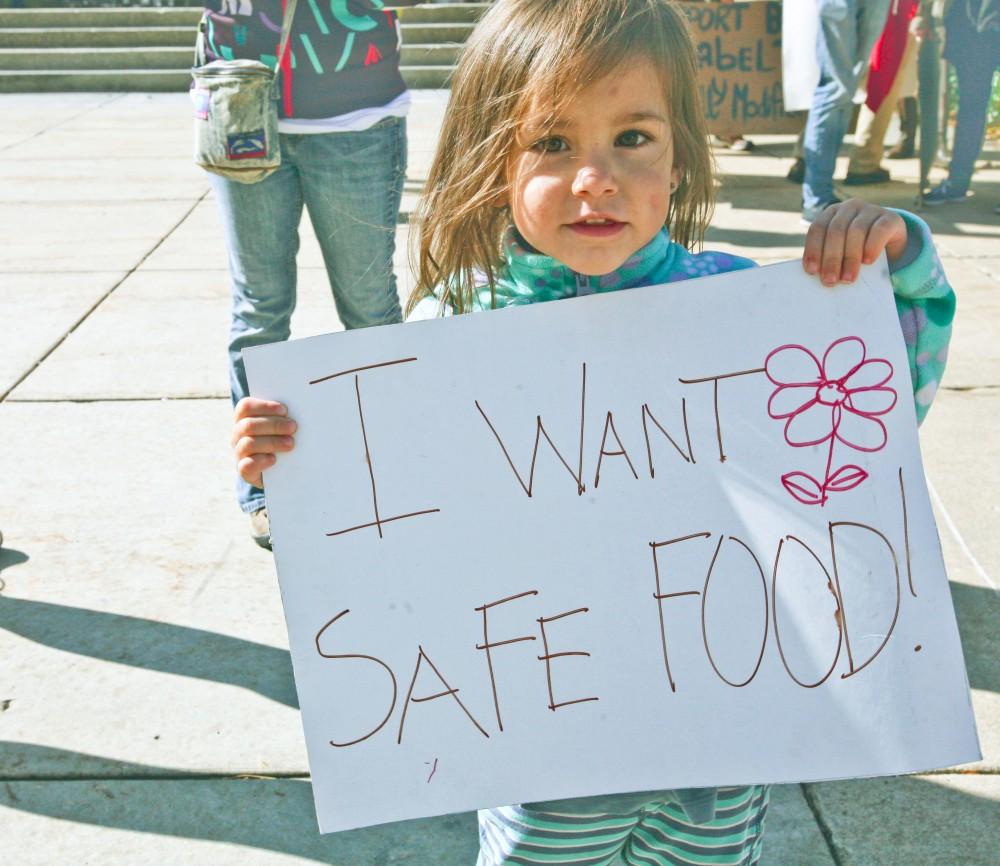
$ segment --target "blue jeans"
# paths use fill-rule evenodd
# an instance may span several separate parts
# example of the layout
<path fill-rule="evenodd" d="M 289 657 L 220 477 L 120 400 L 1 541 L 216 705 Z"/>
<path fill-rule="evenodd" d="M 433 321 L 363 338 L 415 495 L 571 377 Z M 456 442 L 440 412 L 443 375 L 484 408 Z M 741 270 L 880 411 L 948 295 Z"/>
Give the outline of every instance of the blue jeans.
<path fill-rule="evenodd" d="M 982 148 L 985 131 L 988 106 L 992 88 L 993 70 L 982 64 L 955 63 L 958 87 L 959 104 L 952 156 L 949 167 L 949 185 L 957 194 L 966 192 L 970 184 L 976 160 Z"/>
<path fill-rule="evenodd" d="M 257 184 L 244 184 L 209 175 L 221 214 L 228 253 L 232 288 L 232 312 L 229 345 L 230 386 L 233 403 L 249 394 L 241 351 L 245 347 L 287 340 L 296 299 L 296 256 L 299 246 L 298 226 L 305 205 L 320 244 L 338 314 L 347 329 L 402 321 L 393 266 L 396 224 L 406 167 L 406 123 L 404 118 L 390 117 L 363 131 L 280 135 L 282 163 L 276 172 Z M 264 491 L 237 479 L 237 500 L 246 513 L 264 507 Z"/>
<path fill-rule="evenodd" d="M 838 153 L 851 118 L 854 94 L 867 67 L 871 51 L 886 23 L 891 0 L 819 0 L 818 8 L 820 19 L 817 40 L 817 53 L 820 69 L 820 80 L 814 92 L 804 135 L 805 176 L 803 186 L 803 208 L 808 209 L 818 207 L 834 199 L 833 179 Z"/>

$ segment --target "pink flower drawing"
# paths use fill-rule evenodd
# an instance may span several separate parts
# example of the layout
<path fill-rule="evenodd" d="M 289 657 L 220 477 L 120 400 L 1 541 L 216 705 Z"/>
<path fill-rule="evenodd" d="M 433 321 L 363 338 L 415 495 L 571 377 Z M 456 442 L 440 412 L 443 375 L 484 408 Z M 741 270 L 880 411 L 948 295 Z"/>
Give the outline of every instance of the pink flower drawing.
<path fill-rule="evenodd" d="M 837 340 L 828 347 L 821 361 L 802 345 L 784 345 L 772 351 L 765 360 L 765 374 L 776 387 L 769 400 L 768 413 L 771 418 L 784 421 L 784 438 L 793 447 L 815 446 L 829 441 L 826 471 L 822 482 L 801 470 L 782 475 L 782 484 L 791 495 L 804 504 L 825 504 L 829 493 L 850 490 L 864 481 L 869 474 L 857 465 L 849 464 L 833 469 L 833 453 L 837 442 L 862 452 L 876 452 L 886 446 L 887 431 L 880 417 L 890 412 L 897 402 L 897 392 L 887 385 L 893 374 L 893 366 L 886 359 L 868 358 L 864 342 L 858 337 L 849 336 Z"/>

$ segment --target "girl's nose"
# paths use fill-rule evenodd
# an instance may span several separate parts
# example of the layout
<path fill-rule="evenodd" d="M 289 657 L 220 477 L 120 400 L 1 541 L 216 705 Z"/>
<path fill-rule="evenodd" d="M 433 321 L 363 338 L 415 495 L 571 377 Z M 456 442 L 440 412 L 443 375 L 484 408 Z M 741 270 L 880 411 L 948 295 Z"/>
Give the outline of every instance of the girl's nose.
<path fill-rule="evenodd" d="M 613 173 L 608 165 L 604 161 L 592 158 L 586 160 L 585 164 L 579 167 L 575 175 L 572 186 L 573 195 L 605 196 L 617 192 L 617 183 Z"/>

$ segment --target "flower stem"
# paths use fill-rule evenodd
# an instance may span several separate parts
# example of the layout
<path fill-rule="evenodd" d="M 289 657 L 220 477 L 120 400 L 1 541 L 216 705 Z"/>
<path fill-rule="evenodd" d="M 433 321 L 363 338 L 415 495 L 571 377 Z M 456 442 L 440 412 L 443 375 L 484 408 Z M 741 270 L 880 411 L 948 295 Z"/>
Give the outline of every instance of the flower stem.
<path fill-rule="evenodd" d="M 827 485 L 831 476 L 831 468 L 833 460 L 833 452 L 836 440 L 836 432 L 839 425 L 839 417 L 834 422 L 833 430 L 830 439 L 830 444 L 826 466 L 824 480 L 822 486 L 822 492 L 821 505 L 825 505 L 827 498 Z"/>

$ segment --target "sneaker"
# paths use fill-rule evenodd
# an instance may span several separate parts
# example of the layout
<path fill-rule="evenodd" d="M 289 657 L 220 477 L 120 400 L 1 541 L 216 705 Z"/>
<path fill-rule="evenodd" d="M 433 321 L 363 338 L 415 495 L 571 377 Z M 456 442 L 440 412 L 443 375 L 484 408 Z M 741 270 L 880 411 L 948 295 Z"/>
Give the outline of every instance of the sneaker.
<path fill-rule="evenodd" d="M 259 546 L 268 550 L 272 549 L 267 508 L 265 507 L 249 513 L 251 529 L 251 535 L 255 543 Z"/>
<path fill-rule="evenodd" d="M 923 195 L 922 200 L 923 205 L 933 207 L 951 203 L 964 201 L 969 195 L 967 190 L 959 191 L 950 185 L 950 181 L 946 179 L 940 184 L 929 192 Z"/>
<path fill-rule="evenodd" d="M 843 201 L 839 198 L 835 196 L 833 198 L 812 208 L 803 208 L 801 218 L 802 224 L 811 224 L 824 210 L 832 205 L 841 203 Z"/>
<path fill-rule="evenodd" d="M 755 146 L 754 142 L 741 136 L 733 141 L 729 146 L 729 150 L 736 152 L 751 152 L 755 150 Z"/>
<path fill-rule="evenodd" d="M 868 172 L 859 172 L 853 173 L 849 171 L 843 183 L 846 185 L 864 185 L 885 183 L 890 180 L 890 172 L 882 167 L 880 167 Z"/>
<path fill-rule="evenodd" d="M 797 184 L 803 184 L 805 173 L 805 163 L 804 158 L 798 157 L 793 163 L 786 174 L 786 179 L 790 182 Z"/>

